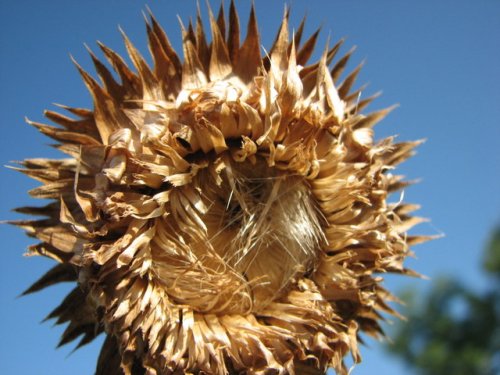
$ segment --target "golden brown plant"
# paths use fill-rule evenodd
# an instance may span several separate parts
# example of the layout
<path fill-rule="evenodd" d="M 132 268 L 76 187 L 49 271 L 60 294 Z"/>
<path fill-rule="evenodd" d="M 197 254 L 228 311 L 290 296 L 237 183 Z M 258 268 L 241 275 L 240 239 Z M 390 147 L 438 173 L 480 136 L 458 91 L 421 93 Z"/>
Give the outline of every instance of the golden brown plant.
<path fill-rule="evenodd" d="M 135 71 L 107 46 L 99 45 L 119 80 L 91 53 L 101 84 L 77 65 L 94 101 L 94 110 L 64 107 L 74 118 L 48 110 L 45 115 L 59 127 L 29 122 L 58 143 L 58 149 L 70 157 L 65 159 L 27 159 L 20 170 L 43 184 L 29 193 L 34 197 L 53 200 L 45 207 L 23 207 L 17 211 L 46 218 L 15 222 L 40 242 L 29 249 L 30 254 L 46 255 L 58 263 L 26 292 L 33 292 L 62 281 L 75 281 L 78 285 L 49 316 L 68 324 L 60 343 L 66 343 L 82 336 L 80 346 L 102 333 L 107 335 L 97 365 L 97 374 L 268 373 L 290 374 L 322 373 L 331 366 L 340 374 L 347 374 L 343 359 L 349 352 L 357 363 L 359 333 L 380 336 L 381 312 L 395 313 L 386 303 L 393 298 L 381 285 L 380 273 L 411 273 L 403 267 L 403 259 L 410 254 L 409 246 L 424 239 L 405 234 L 420 219 L 409 216 L 415 205 L 387 203 L 387 195 L 406 186 L 401 176 L 392 174 L 393 167 L 410 156 L 417 142 L 393 143 L 392 137 L 374 143 L 372 127 L 388 113 L 387 109 L 365 115 L 360 113 L 374 98 L 359 100 L 361 90 L 351 91 L 359 68 L 338 83 L 351 53 L 329 68 L 343 41 L 326 49 L 319 62 L 307 65 L 319 33 L 302 42 L 303 22 L 291 39 L 286 12 L 273 47 L 262 57 L 256 18 L 252 9 L 244 42 L 240 45 L 240 23 L 233 3 L 227 24 L 223 12 L 216 20 L 210 12 L 211 42 L 207 41 L 199 14 L 196 25 L 183 28 L 183 62 L 152 15 L 146 29 L 154 65 L 150 67 L 124 34 L 125 43 Z"/>

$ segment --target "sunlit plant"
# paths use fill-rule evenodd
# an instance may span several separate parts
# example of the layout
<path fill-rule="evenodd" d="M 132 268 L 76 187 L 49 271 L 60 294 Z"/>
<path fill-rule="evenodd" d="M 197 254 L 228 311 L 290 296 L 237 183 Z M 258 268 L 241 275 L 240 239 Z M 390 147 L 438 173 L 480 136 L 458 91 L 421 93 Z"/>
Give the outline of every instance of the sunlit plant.
<path fill-rule="evenodd" d="M 91 52 L 100 83 L 76 64 L 93 99 L 94 110 L 64 107 L 70 116 L 47 110 L 46 117 L 59 126 L 29 122 L 58 143 L 57 148 L 69 157 L 62 159 L 27 159 L 20 170 L 43 184 L 29 193 L 34 197 L 52 200 L 44 207 L 20 207 L 20 212 L 45 218 L 15 222 L 40 243 L 31 246 L 28 253 L 50 257 L 58 263 L 26 292 L 33 292 L 58 282 L 73 281 L 78 285 L 49 316 L 66 325 L 61 344 L 80 338 L 79 346 L 89 342 L 102 332 L 106 337 L 97 365 L 97 374 L 237 374 L 289 374 L 324 373 L 330 366 L 340 374 L 348 373 L 343 358 L 349 354 L 359 363 L 358 341 L 360 332 L 381 337 L 381 312 L 395 313 L 386 303 L 394 298 L 381 285 L 381 273 L 409 274 L 402 261 L 411 253 L 409 247 L 425 238 L 406 234 L 420 220 L 410 215 L 415 205 L 387 203 L 388 195 L 408 185 L 393 167 L 410 156 L 418 142 L 395 143 L 391 137 L 375 142 L 372 128 L 390 109 L 361 114 L 374 97 L 360 99 L 362 89 L 352 90 L 359 69 L 342 74 L 352 52 L 336 58 L 343 41 L 325 49 L 319 61 L 308 64 L 317 40 L 318 31 L 303 42 L 304 23 L 291 35 L 286 11 L 273 46 L 262 51 L 255 13 L 252 8 L 244 41 L 240 43 L 240 22 L 233 2 L 227 22 L 223 10 L 216 19 L 209 10 L 211 37 L 207 38 L 199 13 L 195 25 L 182 26 L 182 60 L 153 16 L 147 22 L 147 33 L 154 66 L 149 66 L 124 33 L 124 41 L 134 69 L 108 47 L 98 44 L 112 71 Z"/>

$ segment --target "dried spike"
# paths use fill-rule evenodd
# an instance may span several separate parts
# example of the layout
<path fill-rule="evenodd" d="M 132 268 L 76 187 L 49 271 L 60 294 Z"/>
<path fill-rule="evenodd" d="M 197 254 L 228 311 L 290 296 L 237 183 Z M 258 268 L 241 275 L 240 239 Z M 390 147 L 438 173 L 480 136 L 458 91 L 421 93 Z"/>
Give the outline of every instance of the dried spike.
<path fill-rule="evenodd" d="M 270 53 L 270 58 L 272 63 L 281 70 L 285 70 L 287 65 L 288 59 L 287 53 L 288 49 L 289 37 L 288 23 L 289 15 L 289 9 L 285 6 L 284 14 L 280 28 L 272 47 Z"/>
<path fill-rule="evenodd" d="M 82 338 L 77 345 L 72 351 L 73 352 L 78 349 L 92 341 L 98 334 L 102 332 L 102 329 L 96 331 L 96 326 L 94 322 L 90 324 L 81 325 L 79 324 L 71 324 L 67 327 L 63 333 L 59 343 L 58 342 L 57 348 L 58 348 L 76 339 L 83 334 Z"/>
<path fill-rule="evenodd" d="M 304 30 L 306 20 L 307 16 L 305 14 L 297 30 L 294 34 L 294 41 L 296 48 L 299 48 L 300 46 Z M 290 46 L 291 48 L 291 43 Z"/>
<path fill-rule="evenodd" d="M 59 263 L 68 263 L 73 256 L 72 251 L 62 251 L 47 243 L 39 243 L 41 244 L 33 245 L 29 246 L 27 254 L 29 256 L 43 256 L 51 259 Z M 27 229 L 27 235 L 31 237 L 35 236 Z"/>
<path fill-rule="evenodd" d="M 320 28 L 318 28 L 304 44 L 299 50 L 297 56 L 297 63 L 300 65 L 305 66 L 305 65 L 310 58 L 314 50 L 316 45 L 317 39 L 321 30 L 321 26 Z"/>
<path fill-rule="evenodd" d="M 72 353 L 91 342 L 104 331 L 103 329 L 99 327 L 96 323 L 92 323 L 81 327 L 80 333 L 75 337 L 75 340 L 78 336 L 83 335 L 81 339 L 75 347 L 71 352 Z"/>
<path fill-rule="evenodd" d="M 345 112 L 345 104 L 341 99 L 338 92 L 335 87 L 333 80 L 329 73 L 327 65 L 328 65 L 328 58 L 332 49 L 329 49 L 329 39 L 326 45 L 317 70 L 316 93 L 318 101 L 325 100 L 328 106 L 333 112 L 333 114 L 339 123 L 343 120 Z"/>
<path fill-rule="evenodd" d="M 141 96 L 142 94 L 140 83 L 140 81 L 136 75 L 129 69 L 127 65 L 119 55 L 108 47 L 98 41 L 97 43 L 103 52 L 106 58 L 120 77 L 122 86 L 126 92 L 128 98 L 135 98 Z"/>
<path fill-rule="evenodd" d="M 345 99 L 349 93 L 360 71 L 364 64 L 364 62 L 362 62 L 349 74 L 339 86 L 338 91 L 341 98 Z"/>
<path fill-rule="evenodd" d="M 144 99 L 163 99 L 160 97 L 155 97 L 154 93 L 159 91 L 155 88 L 158 86 L 158 82 L 156 78 L 148 65 L 140 53 L 135 47 L 122 29 L 120 27 L 120 33 L 121 33 L 128 53 L 143 82 L 144 91 L 150 93 L 151 97 L 147 97 Z"/>
<path fill-rule="evenodd" d="M 354 130 L 355 129 L 366 128 L 371 128 L 383 119 L 391 112 L 396 108 L 398 107 L 397 105 L 393 105 L 393 106 L 374 112 L 371 113 L 365 116 L 353 125 Z"/>
<path fill-rule="evenodd" d="M 217 21 L 216 22 L 221 36 L 223 40 L 226 38 L 226 26 L 225 15 L 224 4 L 224 0 L 221 0 L 221 3 L 217 17 Z M 211 12 L 210 5 L 209 7 L 209 13 Z"/>
<path fill-rule="evenodd" d="M 59 207 L 57 202 L 53 202 L 44 206 L 38 207 L 26 206 L 17 208 L 13 210 L 15 212 L 30 215 L 38 216 L 38 215 L 42 216 L 55 217 L 58 215 L 59 211 Z"/>
<path fill-rule="evenodd" d="M 58 264 L 45 273 L 45 274 L 21 294 L 26 295 L 40 290 L 55 284 L 62 282 L 69 282 L 77 280 L 77 273 L 74 266 L 67 264 Z"/>
<path fill-rule="evenodd" d="M 76 339 L 81 335 L 87 336 L 88 335 L 94 336 L 93 334 L 95 331 L 95 324 L 87 325 L 83 325 L 76 323 L 70 322 L 63 332 L 57 345 L 57 349 L 67 344 Z"/>
<path fill-rule="evenodd" d="M 70 56 L 72 61 L 77 68 L 84 81 L 87 87 L 94 98 L 94 100 L 104 98 L 108 98 L 109 96 L 107 92 L 95 81 L 96 80 L 89 75 L 78 63 L 72 56 Z"/>
<path fill-rule="evenodd" d="M 413 204 L 403 203 L 396 206 L 394 210 L 394 211 L 401 219 L 405 219 L 409 217 L 408 214 L 409 214 L 418 210 L 422 207 L 421 206 L 417 204 Z"/>
<path fill-rule="evenodd" d="M 186 38 L 190 40 L 193 44 L 193 45 L 197 47 L 197 40 L 193 25 L 192 19 L 190 17 L 186 34 Z"/>
<path fill-rule="evenodd" d="M 406 240 L 409 246 L 412 246 L 426 242 L 437 239 L 441 238 L 445 235 L 440 235 L 424 236 L 418 235 L 416 236 L 408 236 Z"/>
<path fill-rule="evenodd" d="M 182 88 L 185 89 L 197 88 L 202 86 L 206 84 L 207 80 L 206 76 L 194 45 L 188 38 L 183 41 L 184 61 L 182 72 Z"/>
<path fill-rule="evenodd" d="M 329 37 L 325 46 L 325 47 L 318 63 L 318 67 L 316 73 L 316 92 L 317 100 L 319 101 L 324 97 L 324 93 L 320 92 L 327 76 L 328 75 L 324 73 L 327 68 L 328 63 L 327 63 L 329 48 Z"/>
<path fill-rule="evenodd" d="M 71 196 L 72 192 L 72 179 L 67 179 L 65 180 L 60 180 L 56 182 L 48 183 L 42 186 L 32 189 L 28 191 L 29 195 L 34 198 L 43 199 L 55 199 L 60 196 L 64 196 L 66 197 Z"/>
<path fill-rule="evenodd" d="M 57 222 L 52 218 L 47 219 L 37 220 L 12 220 L 2 221 L 2 224 L 7 224 L 19 227 L 24 229 L 30 237 L 35 237 L 35 231 L 43 229 L 49 227 L 55 224 Z"/>
<path fill-rule="evenodd" d="M 339 49 L 343 43 L 343 40 L 341 40 L 335 44 L 328 52 L 326 60 L 326 66 L 329 66 L 336 55 Z M 302 77 L 306 77 L 312 73 L 316 74 L 316 72 L 320 64 L 319 60 L 317 63 L 307 66 L 304 67 L 300 72 L 300 76 Z M 299 61 L 297 57 L 297 62 L 299 65 Z"/>
<path fill-rule="evenodd" d="M 290 47 L 290 51 L 288 61 L 288 74 L 293 73 L 297 74 L 296 75 L 296 79 L 300 82 L 300 78 L 297 72 L 297 55 L 295 42 L 293 39 Z"/>
<path fill-rule="evenodd" d="M 97 363 L 95 375 L 123 375 L 123 371 L 120 366 L 121 362 L 121 358 L 118 345 L 116 339 L 113 335 L 107 335 L 107 336 L 102 346 Z"/>
<path fill-rule="evenodd" d="M 71 326 L 80 326 L 89 324 L 95 324 L 95 316 L 90 309 L 91 308 L 86 302 L 87 295 L 80 287 L 76 287 L 68 294 L 61 304 L 48 315 L 44 320 L 56 319 L 55 325 L 59 325 L 69 321 Z"/>
<path fill-rule="evenodd" d="M 124 97 L 125 93 L 123 89 L 115 80 L 111 73 L 104 65 L 96 56 L 90 48 L 90 47 L 85 44 L 86 49 L 90 55 L 96 70 L 106 90 L 111 96 L 119 99 L 120 101 Z"/>
<path fill-rule="evenodd" d="M 239 17 L 235 5 L 234 0 L 231 0 L 230 6 L 229 23 L 229 30 L 227 38 L 227 45 L 230 58 L 233 66 L 236 66 L 238 61 L 240 45 L 240 28 Z"/>
<path fill-rule="evenodd" d="M 334 82 L 337 83 L 349 60 L 352 55 L 356 49 L 356 47 L 352 47 L 334 66 L 331 71 L 331 75 Z"/>
<path fill-rule="evenodd" d="M 55 171 L 47 166 L 46 168 L 28 169 L 18 168 L 10 166 L 7 166 L 7 168 L 20 172 L 36 180 L 45 184 L 55 181 L 57 181 L 63 177 L 68 178 L 72 177 L 73 173 Z"/>
<path fill-rule="evenodd" d="M 82 118 L 89 119 L 93 118 L 93 113 L 91 110 L 83 108 L 79 108 L 71 107 L 61 104 L 57 103 L 53 103 L 54 105 Z"/>
<path fill-rule="evenodd" d="M 96 145 L 100 144 L 95 138 L 91 137 L 86 134 L 82 134 L 68 131 L 61 130 L 60 128 L 50 126 L 36 122 L 30 121 L 29 119 L 25 119 L 28 124 L 33 126 L 37 128 L 40 132 L 55 140 L 63 142 L 74 143 L 84 145 Z"/>
<path fill-rule="evenodd" d="M 383 154 L 382 157 L 384 161 L 387 165 L 395 165 L 399 164 L 414 155 L 414 149 L 421 144 L 425 142 L 425 140 L 417 140 L 419 141 L 406 142 L 402 142 L 392 145 L 392 147 Z"/>
<path fill-rule="evenodd" d="M 79 123 L 80 122 L 56 112 L 48 110 L 44 110 L 44 116 L 56 123 L 71 131 L 87 133 L 86 132 L 87 129 L 83 129 L 78 126 Z"/>
<path fill-rule="evenodd" d="M 174 64 L 165 51 L 157 35 L 150 26 L 146 23 L 150 50 L 154 63 L 154 74 L 161 83 L 164 90 L 164 97 L 167 97 L 171 94 L 176 94 L 180 91 L 181 79 Z"/>
<path fill-rule="evenodd" d="M 248 22 L 246 38 L 240 50 L 240 57 L 237 65 L 235 68 L 235 72 L 244 82 L 248 82 L 252 80 L 254 76 L 256 76 L 258 71 L 262 66 L 262 61 L 260 55 L 260 38 L 254 6 L 252 3 L 251 11 Z"/>
<path fill-rule="evenodd" d="M 394 180 L 390 182 L 388 187 L 387 189 L 388 193 L 392 193 L 397 191 L 401 191 L 406 188 L 419 182 L 419 180 L 417 179 L 404 181 L 400 179 L 396 180 Z"/>
<path fill-rule="evenodd" d="M 59 113 L 48 110 L 44 111 L 44 116 L 50 120 L 56 123 L 65 127 L 68 131 L 78 133 L 84 134 L 93 138 L 97 140 L 100 138 L 96 124 L 93 117 L 85 117 L 81 116 L 86 113 L 79 109 L 73 109 L 66 107 L 69 112 L 83 117 L 83 118 L 79 120 L 75 120 L 63 115 Z M 65 107 L 59 106 L 63 108 Z"/>
<path fill-rule="evenodd" d="M 27 168 L 32 169 L 47 169 L 68 170 L 73 170 L 76 164 L 74 160 L 70 159 L 57 159 L 35 158 L 26 159 L 21 162 L 16 162 L 19 164 Z"/>
<path fill-rule="evenodd" d="M 303 88 L 302 82 L 298 73 L 296 59 L 295 41 L 293 39 L 290 50 L 290 55 L 287 64 L 287 68 L 284 75 L 282 90 L 282 96 L 280 101 L 280 105 L 283 115 L 288 114 L 289 111 L 293 111 L 302 94 Z M 279 133 L 278 131 L 277 139 L 282 139 L 286 130 L 284 128 Z"/>
<path fill-rule="evenodd" d="M 357 112 L 355 113 L 360 112 L 366 108 L 370 103 L 381 95 L 381 92 L 378 92 L 365 99 L 358 100 L 359 97 L 357 93 L 356 96 L 356 103 L 353 109 Z M 360 92 L 364 92 L 364 85 L 360 90 Z M 345 99 L 350 101 L 355 99 L 351 99 L 347 98 Z"/>
<path fill-rule="evenodd" d="M 196 50 L 196 47 L 189 38 L 185 27 L 179 16 L 178 19 L 183 39 L 183 47 L 184 61 L 182 67 L 182 89 L 192 89 L 200 87 L 207 83 L 207 78 L 204 71 Z"/>
<path fill-rule="evenodd" d="M 364 93 L 368 86 L 366 83 L 351 93 L 350 91 L 344 98 L 341 98 L 347 103 L 347 107 L 350 113 L 358 113 L 356 112 L 360 111 L 359 106 L 360 101 L 361 103 L 361 98 L 363 91 Z"/>
<path fill-rule="evenodd" d="M 107 92 L 103 90 L 101 86 L 72 58 L 73 62 L 77 68 L 93 98 L 95 113 L 96 126 L 99 132 L 101 139 L 104 144 L 107 144 L 110 135 L 123 127 L 128 125 L 128 121 L 120 111 L 113 99 Z"/>
<path fill-rule="evenodd" d="M 210 59 L 210 50 L 207 43 L 203 25 L 199 3 L 197 5 L 196 34 L 196 43 L 198 55 L 206 73 L 208 73 L 209 69 Z"/>
<path fill-rule="evenodd" d="M 212 34 L 211 56 L 210 61 L 209 72 L 210 80 L 213 81 L 221 80 L 228 76 L 232 71 L 232 67 L 231 63 L 225 42 L 224 37 L 221 35 L 220 28 L 216 22 L 210 8 L 209 11 L 209 15 Z"/>
<path fill-rule="evenodd" d="M 173 64 L 176 72 L 176 76 L 180 78 L 182 71 L 182 64 L 177 54 L 173 48 L 166 34 L 163 29 L 159 24 L 153 14 L 148 9 L 151 22 L 153 32 L 158 40 L 163 50 Z"/>

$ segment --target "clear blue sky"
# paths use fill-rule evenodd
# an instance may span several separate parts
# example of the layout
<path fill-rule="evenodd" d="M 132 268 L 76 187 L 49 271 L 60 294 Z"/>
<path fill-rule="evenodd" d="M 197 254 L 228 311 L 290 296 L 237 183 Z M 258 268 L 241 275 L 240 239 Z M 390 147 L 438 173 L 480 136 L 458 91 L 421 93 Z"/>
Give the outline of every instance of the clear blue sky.
<path fill-rule="evenodd" d="M 334 41 L 343 36 L 348 38 L 344 52 L 354 45 L 358 46 L 351 68 L 366 58 L 359 82 L 369 82 L 367 95 L 383 89 L 383 96 L 370 107 L 376 109 L 399 103 L 400 107 L 375 128 L 377 138 L 395 134 L 402 140 L 427 139 L 414 158 L 399 169 L 411 179 L 421 178 L 423 182 L 405 190 L 405 199 L 423 205 L 419 215 L 433 219 L 430 223 L 420 225 L 415 232 L 427 234 L 446 234 L 444 238 L 415 248 L 418 259 L 408 262 L 414 269 L 433 278 L 443 273 L 457 276 L 467 284 L 479 290 L 486 286 L 479 270 L 482 251 L 491 229 L 500 218 L 500 0 L 445 1 L 371 1 L 320 1 L 292 1 L 291 25 L 296 27 L 305 12 L 308 16 L 307 32 L 313 32 L 318 25 L 323 25 L 323 33 L 319 45 L 323 46 L 329 33 Z M 42 122 L 42 112 L 55 102 L 76 106 L 91 106 L 90 98 L 69 58 L 69 52 L 88 70 L 93 71 L 83 43 L 95 48 L 95 41 L 100 40 L 115 50 L 124 51 L 117 26 L 121 25 L 140 50 L 147 54 L 144 23 L 141 12 L 148 3 L 178 49 L 180 42 L 177 14 L 184 20 L 195 16 L 195 1 L 133 1 L 129 0 L 91 1 L 25 1 L 0 1 L 0 127 L 0 163 L 4 164 L 29 157 L 58 157 L 57 153 L 46 145 L 52 143 L 23 122 L 24 116 Z M 22 257 L 25 248 L 34 241 L 15 228 L 1 224 L 2 256 L 0 318 L 4 326 L 0 338 L 0 373 L 28 375 L 85 375 L 93 373 L 101 340 L 70 355 L 72 345 L 55 350 L 62 328 L 39 323 L 71 287 L 61 286 L 23 298 L 15 298 L 52 264 L 47 259 Z M 33 204 L 25 192 L 37 184 L 21 174 L 0 168 L 0 219 L 19 218 L 8 210 L 14 207 Z M 369 347 L 362 347 L 364 362 L 353 370 L 354 375 L 409 374 L 394 358 L 386 356 L 378 343 L 369 340 Z M 282 15 L 284 1 L 255 0 L 264 46 L 270 46 Z M 409 285 L 424 290 L 433 282 L 390 277 L 387 282 L 388 289 L 399 290 Z M 249 1 L 237 1 L 244 23 L 248 13 Z"/>

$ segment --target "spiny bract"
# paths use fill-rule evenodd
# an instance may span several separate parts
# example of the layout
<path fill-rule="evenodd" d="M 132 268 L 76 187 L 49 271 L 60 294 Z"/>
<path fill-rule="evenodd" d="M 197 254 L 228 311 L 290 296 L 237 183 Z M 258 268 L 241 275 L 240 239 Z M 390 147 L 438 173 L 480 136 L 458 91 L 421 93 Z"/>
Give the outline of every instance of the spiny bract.
<path fill-rule="evenodd" d="M 61 281 L 75 281 L 78 285 L 49 316 L 66 325 L 61 345 L 82 336 L 79 347 L 103 333 L 107 336 L 97 364 L 97 374 L 133 374 L 230 373 L 265 374 L 323 373 L 331 366 L 340 374 L 348 373 L 343 358 L 350 352 L 357 363 L 359 332 L 380 336 L 380 311 L 395 313 L 385 303 L 393 298 L 381 285 L 380 273 L 411 273 L 402 266 L 410 245 L 425 239 L 405 234 L 420 219 L 409 216 L 415 205 L 387 203 L 387 195 L 406 186 L 401 176 L 390 174 L 395 165 L 408 158 L 417 142 L 396 143 L 390 138 L 374 143 L 372 127 L 390 110 L 359 114 L 374 98 L 359 100 L 361 90 L 351 91 L 359 68 L 338 83 L 351 52 L 329 68 L 343 41 L 326 48 L 319 62 L 307 65 L 318 36 L 318 31 L 302 44 L 304 21 L 291 38 L 287 10 L 272 48 L 262 56 L 257 22 L 252 8 L 244 42 L 240 44 L 240 23 L 233 3 L 227 24 L 222 10 L 216 20 L 209 9 L 211 37 L 208 43 L 199 13 L 195 27 L 183 28 L 183 62 L 152 15 L 146 27 L 154 65 L 150 67 L 124 34 L 125 44 L 135 70 L 130 69 L 121 57 L 105 45 L 98 45 L 120 80 L 91 52 L 101 84 L 77 65 L 94 103 L 94 110 L 64 107 L 74 118 L 48 110 L 45 115 L 59 127 L 30 122 L 43 133 L 59 142 L 58 149 L 70 157 L 65 159 L 27 159 L 20 170 L 43 184 L 29 193 L 34 197 L 53 200 L 45 207 L 23 207 L 17 211 L 47 218 L 14 222 L 40 241 L 28 252 L 48 256 L 58 263 L 26 292 L 32 292 Z"/>

